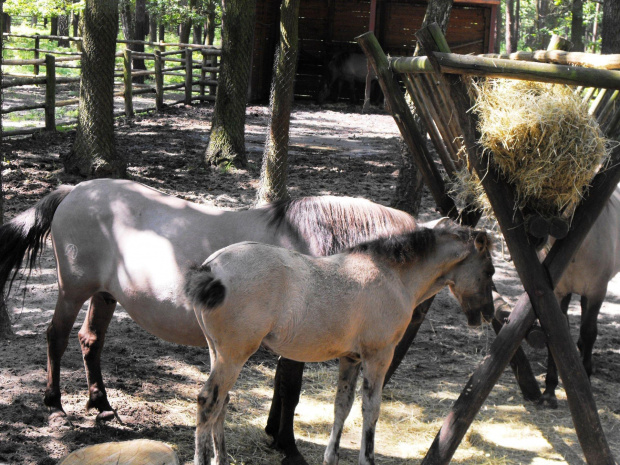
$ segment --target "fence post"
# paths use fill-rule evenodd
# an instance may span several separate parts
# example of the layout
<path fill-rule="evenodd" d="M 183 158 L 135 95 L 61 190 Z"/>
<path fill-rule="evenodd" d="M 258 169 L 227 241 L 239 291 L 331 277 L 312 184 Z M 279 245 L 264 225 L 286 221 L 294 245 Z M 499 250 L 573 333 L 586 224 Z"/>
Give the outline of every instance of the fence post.
<path fill-rule="evenodd" d="M 191 104 L 192 94 L 193 73 L 192 68 L 193 68 L 192 57 L 192 50 L 189 46 L 185 50 L 185 68 L 186 73 L 185 78 L 185 97 L 184 104 Z"/>
<path fill-rule="evenodd" d="M 204 50 L 205 49 L 200 49 L 200 50 L 202 57 L 200 75 L 200 96 L 204 96 L 205 94 L 205 86 L 204 81 L 206 78 L 206 73 L 204 69 L 207 64 L 207 55 L 205 55 Z"/>
<path fill-rule="evenodd" d="M 212 55 L 211 58 L 211 62 L 210 66 L 213 67 L 217 67 L 218 65 L 218 55 Z M 216 92 L 216 86 L 210 85 L 209 88 L 209 95 L 215 96 Z M 209 80 L 214 80 L 218 79 L 218 76 L 216 72 L 212 72 L 211 71 Z"/>
<path fill-rule="evenodd" d="M 34 59 L 37 60 L 40 58 L 40 39 L 39 34 L 35 34 L 34 45 Z M 38 63 L 34 65 L 34 75 L 39 75 L 40 71 L 40 66 Z"/>
<path fill-rule="evenodd" d="M 56 82 L 55 59 L 53 55 L 47 54 L 45 55 L 46 77 L 45 112 L 45 130 L 50 131 L 55 131 L 56 127 L 55 120 L 56 92 Z"/>
<path fill-rule="evenodd" d="M 132 92 L 132 51 L 129 49 L 124 49 L 124 66 L 123 70 L 124 82 L 124 99 L 125 113 L 127 118 L 133 118 L 134 114 Z"/>
<path fill-rule="evenodd" d="M 163 86 L 164 81 L 163 72 L 163 61 L 160 50 L 154 50 L 155 58 L 154 64 L 155 72 L 156 99 L 156 108 L 159 112 L 163 107 L 163 91 L 164 93 Z"/>

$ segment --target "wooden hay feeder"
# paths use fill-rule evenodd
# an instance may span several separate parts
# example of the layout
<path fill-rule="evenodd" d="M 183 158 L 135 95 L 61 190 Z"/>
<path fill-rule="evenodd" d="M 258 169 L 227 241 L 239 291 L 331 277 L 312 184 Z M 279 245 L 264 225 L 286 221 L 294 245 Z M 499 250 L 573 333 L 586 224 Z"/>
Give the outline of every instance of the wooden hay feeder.
<path fill-rule="evenodd" d="M 612 135 L 620 130 L 620 109 L 616 105 L 620 89 L 620 71 L 564 65 L 568 63 L 618 68 L 620 56 L 602 57 L 585 53 L 543 52 L 498 57 L 460 56 L 451 53 L 438 26 L 431 25 L 416 34 L 428 56 L 387 58 L 373 34 L 367 33 L 357 38 L 377 75 L 391 112 L 434 199 L 440 213 L 467 224 L 475 224 L 482 213 L 479 209 L 458 209 L 435 165 L 395 78 L 401 78 L 417 109 L 449 177 L 454 180 L 465 164 L 457 155 L 462 149 L 466 151 L 469 165 L 479 178 L 507 244 L 525 290 L 491 347 L 490 352 L 469 380 L 421 464 L 448 464 L 481 406 L 537 318 L 541 323 L 564 385 L 577 435 L 588 464 L 616 465 L 604 434 L 586 374 L 553 291 L 563 272 L 620 180 L 620 145 L 611 150 L 607 168 L 595 175 L 586 194 L 576 207 L 564 239 L 556 241 L 542 264 L 531 240 L 533 222 L 526 220 L 521 209 L 515 207 L 519 196 L 481 144 L 478 115 L 470 110 L 474 103 L 460 74 L 537 81 L 600 88 L 589 110 L 596 118 L 605 135 Z"/>

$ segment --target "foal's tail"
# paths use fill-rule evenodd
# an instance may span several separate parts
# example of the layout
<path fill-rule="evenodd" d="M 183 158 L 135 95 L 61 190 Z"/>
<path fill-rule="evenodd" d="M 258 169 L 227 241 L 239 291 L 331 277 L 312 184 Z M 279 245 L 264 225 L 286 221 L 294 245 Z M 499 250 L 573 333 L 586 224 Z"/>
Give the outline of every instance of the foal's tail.
<path fill-rule="evenodd" d="M 23 212 L 10 221 L 0 227 L 0 290 L 4 289 L 6 282 L 10 280 L 9 290 L 25 258 L 27 266 L 31 272 L 34 267 L 51 229 L 52 220 L 59 205 L 75 187 L 64 185 L 43 198 L 31 208 Z"/>
<path fill-rule="evenodd" d="M 208 310 L 215 309 L 223 303 L 226 295 L 226 288 L 222 282 L 214 276 L 209 265 L 204 265 L 198 268 L 190 270 L 186 277 L 185 292 L 194 307 L 201 308 Z"/>

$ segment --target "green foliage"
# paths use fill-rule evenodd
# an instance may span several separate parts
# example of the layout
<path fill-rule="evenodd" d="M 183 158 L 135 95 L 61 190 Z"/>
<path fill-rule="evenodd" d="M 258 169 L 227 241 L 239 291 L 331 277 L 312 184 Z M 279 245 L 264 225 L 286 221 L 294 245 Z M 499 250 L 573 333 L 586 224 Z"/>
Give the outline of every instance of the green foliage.
<path fill-rule="evenodd" d="M 555 34 L 566 37 L 570 40 L 572 16 L 572 0 L 520 0 L 519 17 L 519 40 L 518 49 L 524 51 L 544 49 L 548 43 L 550 35 Z M 585 33 L 583 41 L 587 51 L 600 50 L 600 26 L 602 19 L 602 7 L 597 14 L 596 7 L 597 3 L 593 0 L 583 0 L 583 21 Z M 598 20 L 599 29 L 598 37 L 594 41 L 592 35 L 594 23 Z M 505 12 L 505 0 L 502 0 L 502 11 Z M 500 41 L 504 41 L 503 35 Z"/>
<path fill-rule="evenodd" d="M 35 1 L 29 0 L 7 0 L 4 4 L 4 12 L 10 15 L 34 16 L 47 18 L 69 13 L 74 12 L 78 13 L 82 11 L 84 7 L 84 0 L 74 3 L 69 0 L 39 0 Z"/>
<path fill-rule="evenodd" d="M 215 14 L 219 25 L 221 16 L 221 0 L 198 0 L 195 6 L 191 8 L 176 0 L 149 0 L 147 3 L 147 10 L 149 14 L 154 15 L 167 26 L 180 24 L 190 20 L 195 24 L 205 22 L 207 18 L 207 14 L 212 10 Z"/>

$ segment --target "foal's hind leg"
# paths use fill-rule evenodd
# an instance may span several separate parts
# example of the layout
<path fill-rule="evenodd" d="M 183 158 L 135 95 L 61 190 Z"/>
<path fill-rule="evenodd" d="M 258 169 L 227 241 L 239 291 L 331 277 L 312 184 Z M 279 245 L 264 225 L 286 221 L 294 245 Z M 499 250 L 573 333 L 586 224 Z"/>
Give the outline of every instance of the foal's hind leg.
<path fill-rule="evenodd" d="M 342 357 L 339 362 L 339 375 L 337 392 L 334 407 L 334 421 L 328 444 L 324 456 L 324 465 L 337 465 L 339 460 L 339 449 L 344 423 L 350 412 L 355 396 L 355 388 L 361 365 L 359 361 L 353 360 L 347 357 Z"/>
<path fill-rule="evenodd" d="M 77 316 L 85 300 L 68 298 L 62 290 L 59 290 L 59 295 L 52 320 L 47 329 L 47 384 L 44 399 L 44 404 L 50 408 L 51 413 L 50 418 L 65 415 L 61 400 L 60 381 L 60 375 L 61 359 L 67 346 L 70 333 Z"/>
<path fill-rule="evenodd" d="M 106 332 L 116 307 L 116 300 L 109 294 L 105 292 L 99 292 L 92 296 L 86 317 L 78 334 L 83 356 L 89 390 L 89 399 L 86 406 L 87 410 L 94 408 L 98 409 L 97 421 L 107 421 L 113 419 L 116 414 L 110 405 L 107 396 L 101 372 L 101 352 L 104 344 Z"/>
<path fill-rule="evenodd" d="M 359 461 L 360 465 L 375 465 L 374 454 L 375 428 L 379 417 L 383 382 L 391 361 L 393 354 L 393 346 L 390 350 L 384 350 L 363 361 L 363 385 L 362 394 L 363 430 L 360 450 Z"/>
<path fill-rule="evenodd" d="M 205 385 L 199 394 L 197 400 L 197 421 L 195 441 L 195 450 L 194 465 L 210 465 L 210 460 L 213 455 L 212 446 L 212 440 L 217 439 L 220 450 L 225 451 L 223 432 L 213 430 L 219 420 L 223 421 L 229 391 L 233 386 L 240 372 L 245 360 L 240 363 L 234 363 L 223 361 L 221 357 L 217 357 L 217 360 Z M 218 456 L 218 465 L 224 465 L 228 463 L 226 456 L 223 454 Z M 211 436 L 216 432 L 215 437 Z"/>

